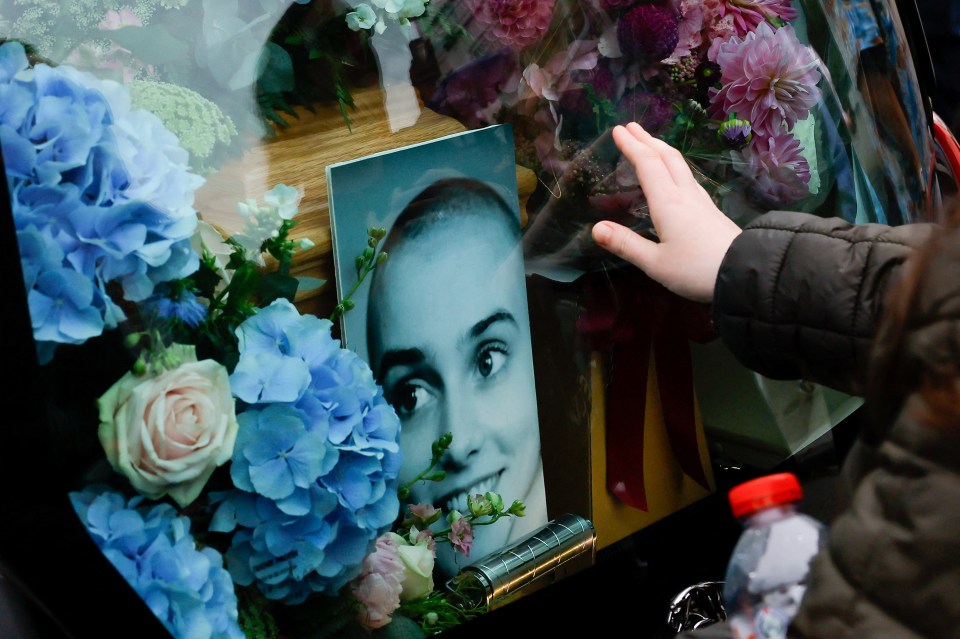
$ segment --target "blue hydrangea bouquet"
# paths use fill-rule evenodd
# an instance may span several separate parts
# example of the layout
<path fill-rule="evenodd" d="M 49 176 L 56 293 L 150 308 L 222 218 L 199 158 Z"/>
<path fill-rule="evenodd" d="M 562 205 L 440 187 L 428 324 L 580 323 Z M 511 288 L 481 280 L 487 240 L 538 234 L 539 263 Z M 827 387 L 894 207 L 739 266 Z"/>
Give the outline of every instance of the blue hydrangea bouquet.
<path fill-rule="evenodd" d="M 11 40 L 0 45 L 0 139 L 38 360 L 51 369 L 73 349 L 107 339 L 120 340 L 129 359 L 101 395 L 86 398 L 97 419 L 76 424 L 78 431 L 97 433 L 103 470 L 69 494 L 76 513 L 101 551 L 175 637 L 279 637 L 307 618 L 313 626 L 383 628 L 397 615 L 413 621 L 426 633 L 437 632 L 481 612 L 460 606 L 433 586 L 435 543 L 450 543 L 467 555 L 476 526 L 523 514 L 523 503 L 505 504 L 497 493 L 470 496 L 468 512 L 442 513 L 428 504 L 401 505 L 410 488 L 398 484 L 400 422 L 365 362 L 333 337 L 334 320 L 353 305 L 344 297 L 327 319 L 301 313 L 293 302 L 296 292 L 321 283 L 289 275 L 294 254 L 311 243 L 290 239 L 302 192 L 283 184 L 236 206 L 246 225 L 226 239 L 194 210 L 194 193 L 205 180 L 190 167 L 188 153 L 154 113 L 133 107 L 127 86 L 67 66 L 31 61 L 23 44 Z M 356 262 L 363 278 L 388 257 L 378 248 L 384 229 L 373 229 Z M 422 480 L 442 480 L 436 467 L 451 439 L 438 440 Z"/>

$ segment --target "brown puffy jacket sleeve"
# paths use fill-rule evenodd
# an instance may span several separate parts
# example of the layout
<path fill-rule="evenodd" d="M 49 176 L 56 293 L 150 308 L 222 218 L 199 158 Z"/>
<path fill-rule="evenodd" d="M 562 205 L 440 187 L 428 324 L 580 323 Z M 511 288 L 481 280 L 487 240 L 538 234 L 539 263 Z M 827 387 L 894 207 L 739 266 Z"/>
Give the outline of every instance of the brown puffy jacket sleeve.
<path fill-rule="evenodd" d="M 851 394 L 861 394 L 870 345 L 887 290 L 905 259 L 928 238 L 935 227 L 924 223 L 892 227 L 876 224 L 851 224 L 838 218 L 823 218 L 803 213 L 778 211 L 767 213 L 746 227 L 733 243 L 721 264 L 713 302 L 713 320 L 718 334 L 740 362 L 760 374 L 775 379 L 807 379 Z"/>

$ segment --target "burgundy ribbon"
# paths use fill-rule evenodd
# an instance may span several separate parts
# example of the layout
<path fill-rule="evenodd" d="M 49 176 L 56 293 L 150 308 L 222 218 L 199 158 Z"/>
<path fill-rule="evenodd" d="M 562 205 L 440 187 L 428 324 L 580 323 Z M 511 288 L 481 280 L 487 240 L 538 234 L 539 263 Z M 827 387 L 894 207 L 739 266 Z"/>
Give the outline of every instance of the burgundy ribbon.
<path fill-rule="evenodd" d="M 706 470 L 701 461 L 697 440 L 690 340 L 705 342 L 715 338 L 709 319 L 708 306 L 688 301 L 672 293 L 634 268 L 584 275 L 588 296 L 585 310 L 580 319 L 579 328 L 588 339 L 592 349 L 608 353 L 609 377 L 607 388 L 606 439 L 607 485 L 609 490 L 627 505 L 644 511 L 648 510 L 643 461 L 644 420 L 651 349 L 655 357 L 660 401 L 671 448 L 682 471 L 703 487 L 709 489 Z"/>

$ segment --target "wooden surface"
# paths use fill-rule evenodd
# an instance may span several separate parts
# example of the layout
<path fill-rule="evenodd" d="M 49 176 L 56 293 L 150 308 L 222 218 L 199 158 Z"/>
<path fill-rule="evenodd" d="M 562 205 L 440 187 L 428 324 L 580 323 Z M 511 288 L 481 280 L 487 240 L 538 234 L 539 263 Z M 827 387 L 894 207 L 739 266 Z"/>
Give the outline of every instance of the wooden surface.
<path fill-rule="evenodd" d="M 347 126 L 336 106 L 318 107 L 316 113 L 297 108 L 298 119 L 289 119 L 291 126 L 279 132 L 275 139 L 254 141 L 243 156 L 227 163 L 197 191 L 196 206 L 203 219 L 229 234 L 242 229 L 242 220 L 235 208 L 237 203 L 249 199 L 261 201 L 264 193 L 280 183 L 300 188 L 304 194 L 297 219 L 298 223 L 292 234 L 293 239 L 308 238 L 315 244 L 313 248 L 299 252 L 292 274 L 322 278 L 329 283 L 321 289 L 300 294 L 296 300 L 301 312 L 327 316 L 336 302 L 335 284 L 325 167 L 330 164 L 352 160 L 376 153 L 427 141 L 466 130 L 460 122 L 422 107 L 415 125 L 391 132 L 380 87 L 375 86 L 355 91 L 353 95 L 357 108 L 349 113 L 351 128 Z M 536 178 L 531 170 L 518 166 L 518 181 L 522 223 L 526 223 L 525 202 L 536 187 Z"/>

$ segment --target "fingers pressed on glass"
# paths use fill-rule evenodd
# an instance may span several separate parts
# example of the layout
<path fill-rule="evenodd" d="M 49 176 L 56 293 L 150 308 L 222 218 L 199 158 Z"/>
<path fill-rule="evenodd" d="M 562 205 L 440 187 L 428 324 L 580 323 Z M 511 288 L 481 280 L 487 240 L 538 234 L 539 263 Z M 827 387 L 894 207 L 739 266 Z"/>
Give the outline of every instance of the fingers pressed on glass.
<path fill-rule="evenodd" d="M 675 184 L 682 188 L 693 188 L 699 185 L 694 176 L 686 160 L 679 150 L 660 139 L 652 135 L 635 122 L 631 122 L 626 125 L 627 130 L 639 141 L 651 148 L 659 154 L 663 163 L 667 168 Z"/>
<path fill-rule="evenodd" d="M 644 141 L 639 139 L 623 126 L 617 126 L 612 133 L 618 148 L 631 163 L 635 169 L 638 180 L 648 200 L 655 200 L 665 187 L 675 186 L 674 178 L 659 152 Z"/>

